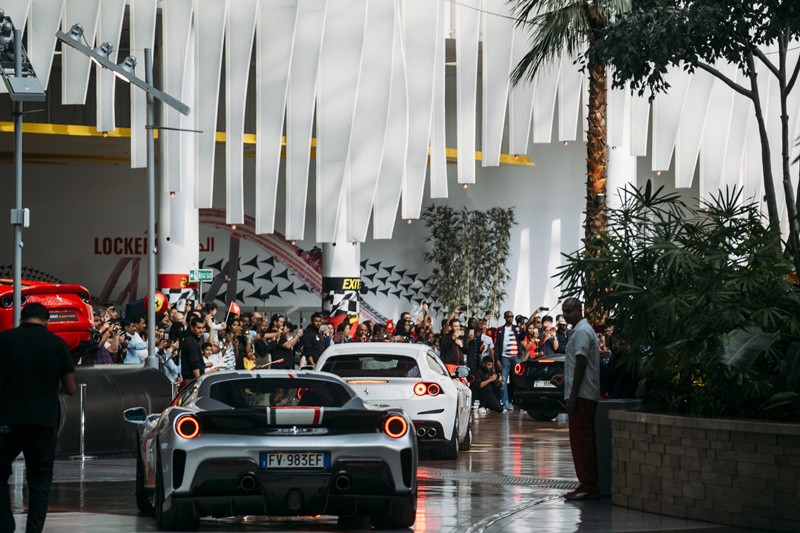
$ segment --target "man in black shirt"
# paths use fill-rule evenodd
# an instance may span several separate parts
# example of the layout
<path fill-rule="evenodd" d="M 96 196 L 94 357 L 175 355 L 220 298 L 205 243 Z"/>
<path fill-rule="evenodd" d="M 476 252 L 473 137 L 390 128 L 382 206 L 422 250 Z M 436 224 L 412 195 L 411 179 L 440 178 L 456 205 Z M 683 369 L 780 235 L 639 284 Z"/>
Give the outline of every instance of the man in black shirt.
<path fill-rule="evenodd" d="M 442 334 L 440 341 L 440 359 L 447 365 L 449 365 L 448 370 L 453 371 L 453 366 L 463 365 L 463 350 L 462 352 L 463 341 L 459 338 L 463 336 L 461 325 L 461 321 L 457 318 L 452 318 L 449 322 L 450 329 L 449 334 Z"/>
<path fill-rule="evenodd" d="M 503 408 L 500 399 L 501 390 L 500 385 L 503 376 L 494 372 L 494 360 L 492 356 L 487 355 L 482 358 L 481 365 L 473 374 L 475 378 L 471 385 L 473 393 L 473 399 L 477 399 L 480 403 L 480 408 L 489 409 L 493 411 L 503 413 Z"/>
<path fill-rule="evenodd" d="M 59 382 L 69 396 L 76 392 L 73 361 L 66 343 L 59 337 L 47 330 L 49 311 L 41 303 L 31 302 L 22 309 L 20 326 L 0 333 L 0 431 L 0 532 L 14 532 L 15 523 L 11 510 L 8 480 L 12 472 L 12 462 L 21 451 L 25 459 L 29 499 L 26 532 L 42 532 L 47 512 L 60 415 L 59 408 Z"/>
<path fill-rule="evenodd" d="M 205 364 L 202 354 L 201 343 L 202 336 L 205 329 L 204 321 L 200 318 L 195 316 L 191 319 L 190 324 L 189 331 L 185 336 L 181 346 L 181 372 L 185 383 L 204 374 Z"/>
<path fill-rule="evenodd" d="M 311 324 L 304 330 L 302 338 L 303 348 L 303 354 L 306 358 L 308 366 L 314 366 L 319 357 L 325 351 L 325 344 L 323 336 L 319 330 L 324 318 L 323 314 L 319 312 L 315 312 L 311 317 Z"/>

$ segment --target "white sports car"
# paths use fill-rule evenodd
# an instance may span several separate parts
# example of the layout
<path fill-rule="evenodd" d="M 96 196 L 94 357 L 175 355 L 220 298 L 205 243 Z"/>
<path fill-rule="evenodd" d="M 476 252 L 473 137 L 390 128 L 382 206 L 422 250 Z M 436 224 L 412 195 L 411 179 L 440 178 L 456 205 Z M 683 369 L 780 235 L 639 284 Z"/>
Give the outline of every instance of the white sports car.
<path fill-rule="evenodd" d="M 338 377 L 318 372 L 269 370 L 220 372 L 199 377 L 184 388 L 165 411 L 148 415 L 143 407 L 125 410 L 125 419 L 143 427 L 137 454 L 136 503 L 141 512 L 155 511 L 157 526 L 163 530 L 195 530 L 203 516 L 223 517 L 245 515 L 295 516 L 324 514 L 337 516 L 344 525 L 367 515 L 376 528 L 406 528 L 414 524 L 416 511 L 417 445 L 410 418 L 400 409 L 382 409 L 366 404 Z"/>
<path fill-rule="evenodd" d="M 469 450 L 472 441 L 471 414 L 472 392 L 464 380 L 468 373 L 467 367 L 457 367 L 455 376 L 450 373 L 437 354 L 431 347 L 421 344 L 379 343 L 345 343 L 331 346 L 320 357 L 316 367 L 322 371 L 338 375 L 348 383 L 363 400 L 373 404 L 402 408 L 412 419 L 420 447 L 433 448 L 445 459 L 456 459 L 460 450 Z"/>

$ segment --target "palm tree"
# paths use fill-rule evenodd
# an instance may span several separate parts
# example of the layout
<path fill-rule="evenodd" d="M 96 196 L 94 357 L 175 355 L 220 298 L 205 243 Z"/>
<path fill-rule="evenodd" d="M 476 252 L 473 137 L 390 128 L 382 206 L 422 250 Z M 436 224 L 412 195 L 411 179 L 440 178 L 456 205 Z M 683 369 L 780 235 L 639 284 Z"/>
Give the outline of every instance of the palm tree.
<path fill-rule="evenodd" d="M 531 47 L 512 72 L 512 83 L 516 84 L 524 79 L 531 80 L 543 65 L 560 58 L 564 52 L 574 57 L 596 41 L 612 16 L 630 9 L 631 0 L 516 0 L 515 15 L 519 26 L 529 28 Z M 589 80 L 589 98 L 587 118 L 587 169 L 585 234 L 584 243 L 588 253 L 599 241 L 597 237 L 606 230 L 607 223 L 605 206 L 606 190 L 607 148 L 606 110 L 607 102 L 606 69 L 605 63 L 595 62 L 587 65 Z M 587 302 L 587 313 L 596 320 L 602 318 L 602 311 L 593 309 L 592 302 Z"/>
<path fill-rule="evenodd" d="M 611 16 L 626 11 L 630 6 L 630 0 L 512 0 L 518 2 L 515 11 L 518 26 L 529 28 L 531 48 L 520 61 L 512 73 L 512 82 L 516 84 L 524 79 L 531 80 L 543 65 L 560 58 L 562 54 L 577 55 L 599 38 L 601 32 L 606 26 Z M 589 63 L 587 67 L 589 78 L 589 93 L 587 141 L 587 197 L 585 235 L 587 242 L 606 228 L 605 205 L 607 154 L 606 108 L 607 103 L 606 70 L 604 63 Z"/>

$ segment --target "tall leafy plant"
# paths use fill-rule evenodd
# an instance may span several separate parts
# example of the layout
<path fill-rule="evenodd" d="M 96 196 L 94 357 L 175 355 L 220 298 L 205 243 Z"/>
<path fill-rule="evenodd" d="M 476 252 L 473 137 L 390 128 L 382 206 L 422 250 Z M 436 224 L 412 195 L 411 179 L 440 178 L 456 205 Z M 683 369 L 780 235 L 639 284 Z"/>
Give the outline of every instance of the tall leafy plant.
<path fill-rule="evenodd" d="M 513 209 L 493 208 L 487 211 L 472 210 L 456 210 L 448 206 L 430 206 L 423 212 L 422 217 L 429 231 L 426 241 L 431 244 L 430 250 L 424 253 L 423 259 L 433 265 L 432 296 L 447 313 L 462 304 L 468 313 L 474 315 L 487 314 L 494 316 L 498 314 L 499 307 L 506 295 L 505 288 L 509 275 L 506 264 L 510 251 L 510 231 L 516 223 Z"/>
<path fill-rule="evenodd" d="M 609 210 L 609 227 L 590 251 L 584 248 L 568 256 L 560 272 L 563 295 L 597 299 L 615 320 L 614 333 L 630 348 L 621 358 L 646 378 L 649 405 L 658 410 L 695 415 L 800 419 L 800 292 L 790 276 L 791 264 L 785 260 L 777 243 L 778 235 L 765 226 L 756 204 L 743 200 L 741 190 L 725 191 L 695 208 L 687 206 L 677 194 L 666 194 L 648 182 L 645 187 L 624 189 L 621 208 Z"/>

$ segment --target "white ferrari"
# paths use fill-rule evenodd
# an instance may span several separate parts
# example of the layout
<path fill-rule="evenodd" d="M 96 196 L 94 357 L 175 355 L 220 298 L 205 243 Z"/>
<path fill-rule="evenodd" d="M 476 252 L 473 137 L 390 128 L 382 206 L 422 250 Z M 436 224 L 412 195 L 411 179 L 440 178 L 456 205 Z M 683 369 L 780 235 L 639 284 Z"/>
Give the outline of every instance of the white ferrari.
<path fill-rule="evenodd" d="M 337 375 L 347 382 L 360 398 L 371 404 L 402 408 L 412 419 L 420 448 L 433 448 L 437 455 L 446 459 L 456 459 L 460 450 L 469 450 L 472 441 L 471 414 L 472 393 L 465 380 L 468 373 L 468 367 L 457 367 L 452 376 L 433 348 L 422 344 L 380 343 L 348 343 L 332 345 L 321 355 L 316 369 Z"/>

